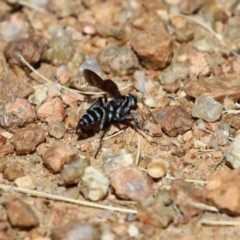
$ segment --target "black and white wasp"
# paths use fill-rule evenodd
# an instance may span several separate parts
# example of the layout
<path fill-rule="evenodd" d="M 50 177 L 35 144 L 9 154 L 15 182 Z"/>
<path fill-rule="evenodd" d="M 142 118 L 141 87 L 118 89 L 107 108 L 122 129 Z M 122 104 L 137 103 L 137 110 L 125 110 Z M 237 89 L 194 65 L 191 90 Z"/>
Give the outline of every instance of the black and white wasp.
<path fill-rule="evenodd" d="M 103 130 L 106 123 L 115 122 L 119 122 L 124 121 L 127 117 L 131 117 L 134 121 L 139 129 L 146 132 L 141 125 L 137 116 L 134 112 L 130 111 L 137 108 L 137 98 L 131 94 L 121 95 L 116 84 L 110 79 L 104 80 L 100 77 L 94 72 L 88 69 L 83 70 L 83 75 L 87 82 L 91 85 L 101 90 L 110 94 L 114 98 L 108 102 L 105 95 L 103 103 L 103 97 L 97 98 L 92 105 L 80 119 L 76 128 L 77 132 L 91 125 L 100 120 L 100 143 L 98 148 L 95 154 L 95 158 L 101 147 L 101 142 L 103 134 Z M 98 106 L 94 106 L 98 100 Z"/>

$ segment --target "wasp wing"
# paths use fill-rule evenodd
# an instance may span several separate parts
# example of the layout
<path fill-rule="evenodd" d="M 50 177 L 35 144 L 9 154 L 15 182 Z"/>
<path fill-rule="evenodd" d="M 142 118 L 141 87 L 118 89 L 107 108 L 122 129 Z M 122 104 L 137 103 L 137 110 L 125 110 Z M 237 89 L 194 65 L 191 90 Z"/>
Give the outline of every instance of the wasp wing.
<path fill-rule="evenodd" d="M 111 80 L 110 79 L 104 80 L 100 77 L 94 72 L 88 69 L 84 69 L 83 71 L 83 75 L 87 82 L 92 86 L 96 87 L 101 90 L 108 93 L 114 97 L 120 97 L 121 95 L 116 84 Z"/>

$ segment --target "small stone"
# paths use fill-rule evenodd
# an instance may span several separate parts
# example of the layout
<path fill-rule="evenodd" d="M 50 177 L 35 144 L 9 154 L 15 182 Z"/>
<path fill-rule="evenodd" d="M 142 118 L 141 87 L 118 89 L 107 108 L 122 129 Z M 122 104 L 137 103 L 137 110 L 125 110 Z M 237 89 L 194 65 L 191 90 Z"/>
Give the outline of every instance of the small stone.
<path fill-rule="evenodd" d="M 9 181 L 13 181 L 18 178 L 24 176 L 24 172 L 23 168 L 16 163 L 13 163 L 9 165 L 5 168 L 3 173 L 3 177 Z"/>
<path fill-rule="evenodd" d="M 37 113 L 38 118 L 43 121 L 50 123 L 58 121 L 60 121 L 62 122 L 66 116 L 66 114 L 62 100 L 58 97 L 54 98 L 49 98 L 38 108 Z"/>
<path fill-rule="evenodd" d="M 64 191 L 62 195 L 67 198 L 77 199 L 79 196 L 79 190 L 81 190 L 77 187 L 72 187 L 68 188 Z"/>
<path fill-rule="evenodd" d="M 135 201 L 138 201 L 143 199 L 149 196 L 152 192 L 152 187 L 148 178 L 146 174 L 139 169 L 134 163 L 130 165 L 117 170 L 110 174 L 111 184 L 115 190 L 117 196 L 123 199 L 127 199 Z"/>
<path fill-rule="evenodd" d="M 219 102 L 215 101 L 212 97 L 208 96 L 200 96 L 196 98 L 195 104 L 192 110 L 192 116 L 195 117 L 202 119 L 208 122 L 213 122 L 217 120 L 221 117 L 222 113 L 223 107 Z"/>
<path fill-rule="evenodd" d="M 100 52 L 98 56 L 98 60 L 99 64 L 103 70 L 103 71 L 107 73 L 111 73 L 119 76 L 132 74 L 133 72 L 139 68 L 139 64 L 138 59 L 134 52 L 131 50 L 125 47 L 108 47 Z"/>
<path fill-rule="evenodd" d="M 150 177 L 158 179 L 163 177 L 166 174 L 167 170 L 167 165 L 165 161 L 159 160 L 156 160 L 152 161 L 152 162 L 148 164 L 147 168 L 147 172 Z"/>
<path fill-rule="evenodd" d="M 35 120 L 36 116 L 34 109 L 29 102 L 25 99 L 19 98 L 15 98 L 17 99 L 12 99 L 5 104 L 0 107 L 0 126 L 4 128 L 9 128 L 14 129 L 20 127 L 26 126 L 27 124 L 31 123 Z"/>
<path fill-rule="evenodd" d="M 237 135 L 231 144 L 227 151 L 225 157 L 226 155 L 226 160 L 231 167 L 235 169 L 240 167 L 240 150 L 239 146 L 240 142 L 240 135 Z"/>
<path fill-rule="evenodd" d="M 194 55 L 190 57 L 190 71 L 191 75 L 196 76 L 198 76 L 200 73 L 204 76 L 209 75 L 210 71 L 207 60 L 206 61 L 207 55 L 206 57 L 205 53 L 201 53 Z"/>
<path fill-rule="evenodd" d="M 152 70 L 156 70 L 164 68 L 169 62 L 171 58 L 172 50 L 172 39 L 165 26 L 162 21 L 157 20 L 155 21 L 151 21 L 149 25 L 142 31 L 136 31 L 133 35 L 130 43 L 133 49 L 137 54 L 140 60 L 142 65 L 148 69 Z"/>
<path fill-rule="evenodd" d="M 36 188 L 36 184 L 33 179 L 33 178 L 28 175 L 25 176 L 16 178 L 14 181 L 14 183 L 17 187 L 24 188 L 28 189 L 33 190 Z"/>
<path fill-rule="evenodd" d="M 135 159 L 133 154 L 131 153 L 129 153 L 123 150 L 124 151 L 119 151 L 121 152 L 116 155 L 112 154 L 104 154 L 103 157 L 103 170 L 105 174 L 108 174 L 116 170 L 129 165 L 133 163 L 134 163 Z"/>
<path fill-rule="evenodd" d="M 80 74 L 81 76 L 84 69 L 88 69 L 94 72 L 101 77 L 103 77 L 103 73 L 101 68 L 97 60 L 92 58 L 89 58 L 87 59 L 83 62 L 79 68 L 78 72 L 79 76 Z"/>
<path fill-rule="evenodd" d="M 14 148 L 12 144 L 3 144 L 5 145 L 0 145 L 0 157 L 2 157 L 6 155 L 11 154 L 14 152 Z"/>
<path fill-rule="evenodd" d="M 0 83 L 1 87 L 0 96 L 0 102 L 1 102 L 5 103 L 17 97 L 22 98 L 26 98 L 33 92 L 33 88 L 28 84 L 26 83 L 26 79 L 18 78 L 17 78 L 8 72 L 7 74 L 3 73 L 0 74 Z M 8 90 L 11 89 L 11 91 Z"/>
<path fill-rule="evenodd" d="M 0 145 L 6 144 L 7 140 L 7 138 L 0 134 Z"/>
<path fill-rule="evenodd" d="M 132 238 L 137 238 L 139 234 L 140 233 L 138 228 L 133 224 L 130 224 L 127 231 L 128 231 L 129 236 Z"/>
<path fill-rule="evenodd" d="M 234 114 L 230 114 L 223 117 L 223 122 L 228 124 L 232 127 L 238 130 L 239 128 L 240 130 L 240 116 Z"/>
<path fill-rule="evenodd" d="M 181 14 L 191 15 L 192 14 L 196 12 L 202 5 L 202 1 L 200 0 L 184 0 L 179 2 L 179 9 Z"/>
<path fill-rule="evenodd" d="M 17 239 L 14 233 L 14 232 L 11 227 L 8 221 L 1 221 L 0 224 L 0 239 L 5 240 L 15 240 Z"/>
<path fill-rule="evenodd" d="M 171 67 L 172 67 L 172 71 L 176 73 L 177 74 L 179 79 L 184 80 L 188 77 L 189 73 L 189 68 L 186 66 L 182 64 L 178 63 L 173 63 Z"/>
<path fill-rule="evenodd" d="M 100 234 L 100 230 L 94 225 L 89 223 L 78 221 L 74 221 L 70 222 L 66 225 L 52 229 L 51 238 L 53 240 L 61 240 L 65 239 L 77 240 L 92 240 L 99 239 Z"/>
<path fill-rule="evenodd" d="M 238 168 L 234 170 L 228 170 L 223 172 L 216 175 L 211 179 L 209 179 L 207 184 L 204 189 L 204 195 L 207 201 L 214 205 L 215 206 L 220 210 L 229 214 L 230 213 L 234 215 L 239 215 L 240 213 L 240 190 L 239 186 L 240 176 L 240 168 Z"/>
<path fill-rule="evenodd" d="M 62 85 L 66 85 L 71 79 L 71 71 L 69 67 L 65 65 L 61 65 L 63 66 L 58 67 L 56 71 L 56 76 L 59 81 Z"/>
<path fill-rule="evenodd" d="M 134 84 L 135 89 L 136 89 L 141 92 L 144 93 L 148 92 L 153 88 L 153 84 L 151 80 L 147 78 L 144 72 L 142 71 L 135 71 L 133 76 Z"/>
<path fill-rule="evenodd" d="M 92 201 L 98 201 L 104 199 L 108 193 L 109 183 L 108 179 L 100 172 L 95 169 L 91 166 L 90 166 L 85 169 L 85 170 L 81 180 L 79 184 L 80 184 L 80 190 L 86 199 L 88 199 Z"/>
<path fill-rule="evenodd" d="M 4 40 L 8 42 L 19 40 L 27 36 L 27 31 L 28 33 L 29 26 L 28 22 L 24 17 L 17 14 L 12 14 L 11 13 L 10 18 L 8 21 L 4 21 L 3 19 L 1 26 L 1 34 Z"/>
<path fill-rule="evenodd" d="M 235 102 L 240 100 L 240 93 L 238 90 L 240 87 L 240 83 L 239 76 L 235 74 L 225 74 L 224 76 L 218 77 L 210 77 L 204 78 L 200 81 L 196 81 L 190 82 L 188 86 L 184 89 L 188 95 L 196 98 L 198 96 L 210 96 L 216 100 L 217 101 L 223 101 L 224 97 L 229 97 Z"/>
<path fill-rule="evenodd" d="M 47 45 L 44 47 L 42 55 L 42 60 L 47 61 L 51 63 L 56 66 L 60 66 L 61 65 L 66 64 L 70 61 L 72 57 L 74 52 L 73 43 L 72 39 L 67 32 L 63 31 L 60 31 L 52 37 L 49 41 Z"/>
<path fill-rule="evenodd" d="M 179 134 L 183 134 L 190 129 L 191 129 L 193 121 L 190 116 L 183 107 L 179 106 L 168 106 L 164 108 L 156 109 L 154 112 L 154 116 L 158 123 L 166 134 L 171 137 L 175 137 L 179 135 Z"/>
<path fill-rule="evenodd" d="M 12 139 L 12 143 L 15 149 L 16 153 L 17 154 L 21 155 L 30 153 L 35 151 L 37 145 L 38 145 L 44 141 L 45 139 L 45 132 L 39 125 L 35 124 L 31 124 L 26 127 L 21 129 L 19 129 L 17 130 Z"/>
<path fill-rule="evenodd" d="M 177 28 L 175 33 L 176 41 L 177 41 L 181 43 L 185 43 L 190 41 L 193 40 L 194 36 L 194 29 L 190 27 L 186 28 Z"/>
<path fill-rule="evenodd" d="M 44 101 L 46 100 L 49 87 L 49 84 L 48 83 L 44 84 L 41 84 L 33 86 L 34 91 L 35 92 L 28 97 L 29 102 L 35 104 L 35 105 L 39 105 Z"/>
<path fill-rule="evenodd" d="M 81 178 L 86 168 L 86 167 L 90 166 L 90 160 L 86 158 L 82 158 L 84 159 L 79 159 L 71 163 L 66 167 L 63 169 L 59 176 L 58 180 L 58 184 L 60 185 L 69 186 L 75 184 L 77 184 Z"/>
<path fill-rule="evenodd" d="M 178 77 L 178 74 L 176 72 L 170 71 L 165 71 L 164 73 L 159 76 L 159 77 L 161 84 L 165 85 L 167 84 L 171 84 L 177 81 Z"/>
<path fill-rule="evenodd" d="M 55 137 L 57 139 L 59 139 L 63 137 L 65 132 L 66 131 L 63 123 L 59 121 L 51 123 L 48 126 L 48 131 L 49 135 Z"/>
<path fill-rule="evenodd" d="M 23 39 L 16 41 L 10 42 L 5 46 L 4 50 L 4 54 L 7 60 L 11 66 L 17 65 L 22 66 L 25 68 L 27 67 L 25 65 L 16 54 L 17 53 L 19 52 L 23 57 L 30 65 L 34 65 L 40 61 L 41 55 L 45 44 L 45 40 L 40 36 L 35 35 L 37 36 L 32 36 L 28 38 Z"/>
<path fill-rule="evenodd" d="M 194 41 L 194 47 L 199 51 L 205 52 L 209 52 L 213 50 L 213 46 L 210 44 L 208 40 L 204 38 L 205 39 L 199 39 Z"/>
<path fill-rule="evenodd" d="M 64 165 L 70 163 L 74 161 L 78 158 L 78 153 L 77 149 L 73 148 L 66 144 L 63 144 L 59 143 L 58 145 L 54 146 L 51 147 L 44 152 L 42 157 L 43 163 L 49 170 L 49 171 L 53 173 L 57 173 L 61 171 L 62 170 Z"/>
<path fill-rule="evenodd" d="M 21 229 L 37 227 L 39 224 L 38 220 L 30 206 L 17 197 L 12 195 L 9 195 L 5 197 L 5 205 L 9 221 L 13 227 L 17 227 Z"/>
<path fill-rule="evenodd" d="M 191 206 L 190 203 L 200 203 L 204 202 L 204 201 L 201 190 L 196 188 L 192 184 L 181 179 L 178 179 L 173 181 L 169 194 L 170 199 L 177 205 L 179 209 L 183 214 L 184 218 L 187 220 L 192 217 L 197 215 L 200 214 L 200 210 Z"/>

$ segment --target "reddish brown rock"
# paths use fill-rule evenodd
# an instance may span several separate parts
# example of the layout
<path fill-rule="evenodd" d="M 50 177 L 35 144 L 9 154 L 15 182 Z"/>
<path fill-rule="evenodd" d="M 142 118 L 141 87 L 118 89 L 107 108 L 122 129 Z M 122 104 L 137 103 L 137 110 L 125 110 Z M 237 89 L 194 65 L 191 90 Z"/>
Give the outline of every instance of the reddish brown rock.
<path fill-rule="evenodd" d="M 80 221 L 77 222 L 75 221 L 71 222 L 70 221 L 67 225 L 59 227 L 57 227 L 52 230 L 51 239 L 54 240 L 72 239 L 73 240 L 84 240 L 88 239 L 90 240 L 99 239 L 100 233 L 100 229 L 99 229 L 94 225 L 89 223 L 85 223 Z"/>
<path fill-rule="evenodd" d="M 64 165 L 70 163 L 74 161 L 78 158 L 78 153 L 77 149 L 73 148 L 66 144 L 58 144 L 58 145 L 50 147 L 49 149 L 45 151 L 42 157 L 43 157 L 43 163 L 51 172 L 56 173 L 60 172 L 63 168 Z"/>
<path fill-rule="evenodd" d="M 3 240 L 15 240 L 16 238 L 16 237 L 10 225 L 7 221 L 0 221 L 0 239 Z"/>
<path fill-rule="evenodd" d="M 62 100 L 58 97 L 54 98 L 49 98 L 41 105 L 37 111 L 37 115 L 40 120 L 51 123 L 54 122 L 59 121 L 63 121 L 66 115 L 66 114 Z"/>
<path fill-rule="evenodd" d="M 125 47 L 108 47 L 100 52 L 98 56 L 98 60 L 99 64 L 104 71 L 105 72 L 110 73 L 121 76 L 124 75 L 132 74 L 133 72 L 139 68 L 139 64 L 138 59 L 134 52 L 132 50 Z"/>
<path fill-rule="evenodd" d="M 32 123 L 35 119 L 36 115 L 34 109 L 29 102 L 25 99 L 20 98 L 16 98 L 11 100 L 5 104 L 0 107 L 0 126 L 4 128 L 10 128 L 14 129 L 14 128 L 26 126 L 27 124 Z"/>
<path fill-rule="evenodd" d="M 195 208 L 190 205 L 192 203 L 200 203 L 204 202 L 201 189 L 198 189 L 191 184 L 193 183 L 185 182 L 184 180 L 178 179 L 174 181 L 169 192 L 169 195 L 172 201 L 177 205 L 179 209 L 182 213 L 184 218 L 184 221 L 189 221 L 190 218 L 197 215 L 201 213 L 200 209 Z"/>
<path fill-rule="evenodd" d="M 4 138 L 4 136 L 0 134 L 0 145 L 5 144 L 7 140 L 5 136 Z"/>
<path fill-rule="evenodd" d="M 135 164 L 131 164 L 130 166 L 124 167 L 113 172 L 110 176 L 110 180 L 111 184 L 115 190 L 116 193 L 120 198 L 125 199 L 129 199 L 134 201 L 138 201 L 144 199 L 149 196 L 152 192 L 152 187 L 148 178 L 146 174 L 138 168 Z"/>
<path fill-rule="evenodd" d="M 215 206 L 221 211 L 233 214 L 240 214 L 240 187 L 239 183 L 240 179 L 240 168 L 236 168 L 238 169 L 225 171 L 221 173 L 216 175 L 211 179 L 208 182 L 204 189 L 205 190 L 204 195 L 207 201 L 214 205 Z"/>
<path fill-rule="evenodd" d="M 40 36 L 31 36 L 31 37 L 23 39 L 16 41 L 10 42 L 5 46 L 4 53 L 5 56 L 11 66 L 16 65 L 22 66 L 26 67 L 24 63 L 23 64 L 17 54 L 18 51 L 30 65 L 34 65 L 35 64 L 40 60 L 43 49 L 45 42 L 45 40 Z"/>
<path fill-rule="evenodd" d="M 142 65 L 148 69 L 155 70 L 164 68 L 168 64 L 171 59 L 172 51 L 172 39 L 162 21 L 151 21 L 151 23 L 142 31 L 136 31 L 133 35 L 131 41 L 131 45 L 134 50 L 137 54 L 140 59 Z"/>
<path fill-rule="evenodd" d="M 62 138 L 63 137 L 65 132 L 65 128 L 62 122 L 58 121 L 56 122 L 50 123 L 48 127 L 48 131 L 49 135 L 58 139 Z"/>
<path fill-rule="evenodd" d="M 230 114 L 224 117 L 223 118 L 223 122 L 228 124 L 238 130 L 239 128 L 240 130 L 240 117 L 238 115 L 232 114 Z"/>
<path fill-rule="evenodd" d="M 179 106 L 168 106 L 155 111 L 154 116 L 158 123 L 166 134 L 171 137 L 174 137 L 184 133 L 190 129 L 191 129 L 193 121 L 191 118 L 191 115 L 187 113 L 183 107 Z"/>
<path fill-rule="evenodd" d="M 13 181 L 18 178 L 24 176 L 24 171 L 22 167 L 16 163 L 13 163 L 5 167 L 3 174 L 3 177 L 8 180 L 11 181 Z"/>
<path fill-rule="evenodd" d="M 221 77 L 217 77 L 205 78 L 200 81 L 196 81 L 190 82 L 188 86 L 184 89 L 188 95 L 196 98 L 198 96 L 210 96 L 216 100 L 218 101 L 222 101 L 225 97 L 230 97 L 234 102 L 240 100 L 240 91 L 239 93 L 240 85 L 240 79 L 239 75 L 233 74 L 225 74 L 227 75 Z"/>
<path fill-rule="evenodd" d="M 27 154 L 35 151 L 37 145 L 38 145 L 44 141 L 45 139 L 45 133 L 44 131 L 39 125 L 35 124 L 31 124 L 26 127 L 22 129 L 17 130 L 15 134 L 12 139 L 12 143 L 14 146 L 16 153 L 17 154 L 21 155 L 23 154 Z"/>
<path fill-rule="evenodd" d="M 17 197 L 13 195 L 7 195 L 9 196 L 5 197 L 5 205 L 7 212 L 8 218 L 10 222 L 13 227 L 18 227 L 22 229 L 25 228 L 30 228 L 38 226 L 39 223 L 38 220 L 30 206 Z"/>
<path fill-rule="evenodd" d="M 5 73 L 2 74 L 0 74 L 0 84 L 2 89 L 0 92 L 0 99 L 4 102 L 6 102 L 13 98 L 17 97 L 21 98 L 25 98 L 29 96 L 33 91 L 33 88 L 23 82 L 25 81 L 21 79 L 16 79 L 16 77 L 14 77 L 9 73 L 5 74 Z"/>
<path fill-rule="evenodd" d="M 6 155 L 10 154 L 14 152 L 14 148 L 12 144 L 3 144 L 5 145 L 0 145 L 0 157 L 2 157 Z"/>
<path fill-rule="evenodd" d="M 202 1 L 196 0 L 182 0 L 181 2 L 180 0 L 179 7 L 180 13 L 183 14 L 189 15 L 194 13 L 198 10 L 199 10 L 202 4 Z"/>

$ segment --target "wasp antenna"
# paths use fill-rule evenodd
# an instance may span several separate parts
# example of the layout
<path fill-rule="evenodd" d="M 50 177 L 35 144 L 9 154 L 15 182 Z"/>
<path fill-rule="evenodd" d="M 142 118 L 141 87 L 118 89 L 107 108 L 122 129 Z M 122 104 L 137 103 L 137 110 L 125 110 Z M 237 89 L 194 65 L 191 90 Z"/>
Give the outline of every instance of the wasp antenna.
<path fill-rule="evenodd" d="M 138 97 L 137 96 L 137 101 L 142 103 L 143 104 L 150 114 L 155 123 L 158 124 L 157 120 L 156 119 L 152 113 L 147 105 L 144 101 L 144 100 Z"/>

